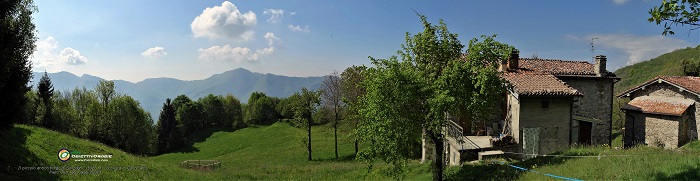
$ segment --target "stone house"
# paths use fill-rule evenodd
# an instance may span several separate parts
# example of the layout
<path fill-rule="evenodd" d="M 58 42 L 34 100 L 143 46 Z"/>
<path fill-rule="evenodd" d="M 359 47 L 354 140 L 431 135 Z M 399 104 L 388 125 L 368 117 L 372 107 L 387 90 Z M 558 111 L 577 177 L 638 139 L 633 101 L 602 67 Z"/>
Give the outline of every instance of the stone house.
<path fill-rule="evenodd" d="M 611 143 L 613 86 L 619 79 L 612 73 L 606 70 L 606 57 L 601 55 L 595 57 L 595 64 L 584 61 L 570 61 L 546 59 L 519 58 L 518 52 L 514 51 L 509 60 L 500 62 L 499 71 L 511 87 L 506 91 L 504 100 L 501 104 L 501 112 L 496 119 L 497 124 L 490 126 L 491 132 L 488 138 L 504 135 L 511 135 L 516 146 L 498 148 L 493 145 L 475 144 L 484 138 L 473 136 L 463 136 L 462 141 L 454 136 L 447 136 L 449 160 L 453 165 L 461 153 L 472 149 L 500 149 L 514 152 L 532 154 L 545 154 L 554 152 L 568 147 L 572 144 L 589 144 L 602 145 Z M 458 118 L 454 124 L 461 128 L 471 126 Z M 468 135 L 470 131 L 466 131 L 462 134 Z"/>
<path fill-rule="evenodd" d="M 518 145 L 518 151 L 526 153 L 546 154 L 568 147 L 572 144 L 593 144 L 598 145 L 611 144 L 613 86 L 619 79 L 612 73 L 606 70 L 606 57 L 601 55 L 595 57 L 595 65 L 585 61 L 571 61 L 544 59 L 529 59 L 517 58 L 518 54 L 513 54 L 511 60 L 502 63 L 499 70 L 504 72 L 503 77 L 513 88 L 507 94 L 504 120 L 505 128 L 503 132 L 511 134 Z"/>
<path fill-rule="evenodd" d="M 693 140 L 698 138 L 700 126 L 698 119 L 700 118 L 700 78 L 688 76 L 659 76 L 631 89 L 619 94 L 618 97 L 626 97 L 632 100 L 621 108 L 625 113 L 625 130 L 623 139 L 625 148 L 639 144 L 646 144 L 652 146 L 668 148 L 677 148 Z"/>

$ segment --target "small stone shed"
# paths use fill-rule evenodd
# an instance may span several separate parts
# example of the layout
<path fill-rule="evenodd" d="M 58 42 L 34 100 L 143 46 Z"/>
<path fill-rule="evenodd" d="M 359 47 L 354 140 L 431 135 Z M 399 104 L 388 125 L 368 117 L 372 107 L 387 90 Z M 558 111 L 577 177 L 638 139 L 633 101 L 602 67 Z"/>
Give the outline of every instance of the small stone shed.
<path fill-rule="evenodd" d="M 698 119 L 700 116 L 700 78 L 688 76 L 659 76 L 620 94 L 617 96 L 630 98 L 630 102 L 621 108 L 625 113 L 625 130 L 623 139 L 625 147 L 629 147 L 639 144 L 644 144 L 657 147 L 670 148 L 677 148 L 699 137 L 698 130 L 700 126 Z"/>

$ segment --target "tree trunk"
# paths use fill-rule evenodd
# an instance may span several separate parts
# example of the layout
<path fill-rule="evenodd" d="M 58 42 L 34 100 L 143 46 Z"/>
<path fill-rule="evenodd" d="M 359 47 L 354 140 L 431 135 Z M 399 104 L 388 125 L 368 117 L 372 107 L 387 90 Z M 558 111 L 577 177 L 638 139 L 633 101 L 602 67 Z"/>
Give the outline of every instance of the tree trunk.
<path fill-rule="evenodd" d="M 443 171 L 444 163 L 443 156 L 444 158 L 444 153 L 443 149 L 444 149 L 443 141 L 440 134 L 436 134 L 432 131 L 428 130 L 428 135 L 432 141 L 433 141 L 435 150 L 433 160 L 433 169 L 432 167 L 433 175 L 433 180 L 437 181 L 441 181 L 443 177 Z"/>
<path fill-rule="evenodd" d="M 308 120 L 307 128 L 308 134 L 308 142 L 307 146 L 308 152 L 308 160 L 311 161 L 312 159 L 312 155 L 311 138 L 311 126 L 312 122 L 310 118 L 306 120 Z"/>
<path fill-rule="evenodd" d="M 357 156 L 359 150 L 358 149 L 358 141 L 356 137 L 354 141 L 355 151 L 355 155 Z M 356 122 L 355 129 L 357 129 L 357 127 L 359 124 L 359 118 Z"/>
<path fill-rule="evenodd" d="M 337 132 L 338 118 L 338 114 L 337 109 L 336 107 L 335 118 L 334 128 L 335 140 L 335 151 L 336 161 L 339 157 L 338 156 L 338 149 Z"/>

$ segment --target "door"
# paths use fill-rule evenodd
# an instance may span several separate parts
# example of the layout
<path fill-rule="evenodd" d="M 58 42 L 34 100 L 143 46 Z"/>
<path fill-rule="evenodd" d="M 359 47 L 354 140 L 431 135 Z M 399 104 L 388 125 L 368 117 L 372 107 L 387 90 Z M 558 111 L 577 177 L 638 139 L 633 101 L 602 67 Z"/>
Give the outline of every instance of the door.
<path fill-rule="evenodd" d="M 524 157 L 525 159 L 534 158 L 538 153 L 539 155 L 539 135 L 540 129 L 539 127 L 537 128 L 523 128 L 523 150 L 525 154 Z"/>
<path fill-rule="evenodd" d="M 579 144 L 583 144 L 587 145 L 591 144 L 591 139 L 592 123 L 590 122 L 583 121 L 579 121 L 579 135 L 578 140 L 579 138 Z"/>

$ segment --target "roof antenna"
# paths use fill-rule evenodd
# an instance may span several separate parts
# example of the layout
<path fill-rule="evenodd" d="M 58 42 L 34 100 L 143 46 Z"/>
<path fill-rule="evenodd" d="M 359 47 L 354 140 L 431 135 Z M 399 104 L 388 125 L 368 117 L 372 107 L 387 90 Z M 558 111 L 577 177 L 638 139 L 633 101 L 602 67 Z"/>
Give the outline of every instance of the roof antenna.
<path fill-rule="evenodd" d="M 595 38 L 591 38 L 590 42 L 591 52 L 592 56 L 591 54 L 591 59 L 593 62 L 593 58 L 595 55 L 594 53 L 595 49 L 594 44 L 594 40 L 599 39 L 599 37 L 593 37 Z"/>

